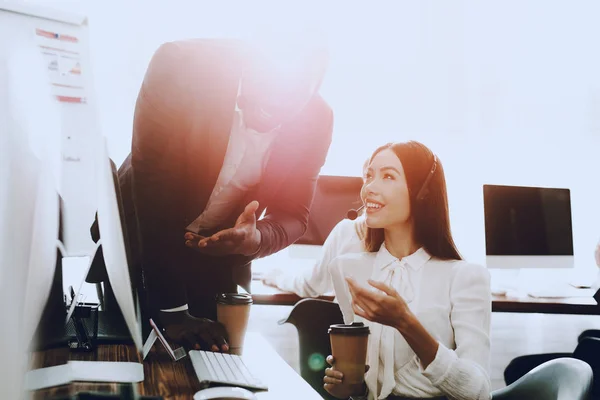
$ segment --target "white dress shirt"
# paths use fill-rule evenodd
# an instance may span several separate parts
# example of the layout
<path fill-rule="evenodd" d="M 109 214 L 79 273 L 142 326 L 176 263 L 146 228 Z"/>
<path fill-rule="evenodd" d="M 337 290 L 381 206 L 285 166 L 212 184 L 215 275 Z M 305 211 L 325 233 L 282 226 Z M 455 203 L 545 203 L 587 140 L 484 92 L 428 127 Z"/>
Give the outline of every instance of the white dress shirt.
<path fill-rule="evenodd" d="M 380 251 L 375 253 L 364 252 L 340 256 L 333 260 L 329 267 L 336 295 L 346 323 L 361 321 L 370 327 L 367 361 L 371 368 L 365 376 L 370 399 L 384 399 L 391 394 L 402 396 L 421 398 L 444 396 L 454 399 L 475 400 L 490 399 L 489 365 L 490 361 L 490 340 L 491 294 L 489 273 L 484 267 L 462 261 L 445 261 L 433 258 L 423 249 L 401 259 L 394 258 L 383 244 Z M 351 297 L 344 276 L 352 276 L 360 283 L 369 287 L 367 279 L 382 281 L 395 288 L 408 304 L 411 311 L 425 328 L 440 343 L 435 358 L 424 370 L 416 355 L 404 338 L 396 329 L 368 321 L 354 315 L 351 305 Z"/>
<path fill-rule="evenodd" d="M 343 254 L 360 252 L 364 250 L 362 242 L 357 233 L 356 228 L 364 218 L 362 216 L 355 220 L 344 219 L 335 226 L 330 233 L 322 246 L 320 258 L 309 268 L 299 270 L 295 268 L 274 268 L 266 272 L 262 280 L 267 283 L 275 286 L 282 290 L 294 293 L 301 297 L 317 297 L 333 291 L 333 286 L 329 272 L 328 267 L 331 261 L 335 258 Z"/>

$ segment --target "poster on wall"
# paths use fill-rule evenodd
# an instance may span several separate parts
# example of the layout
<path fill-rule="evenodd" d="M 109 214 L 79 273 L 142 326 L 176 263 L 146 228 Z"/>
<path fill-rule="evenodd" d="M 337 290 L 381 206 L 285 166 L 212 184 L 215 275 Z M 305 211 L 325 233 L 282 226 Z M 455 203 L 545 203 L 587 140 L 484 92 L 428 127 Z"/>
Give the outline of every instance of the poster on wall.
<path fill-rule="evenodd" d="M 52 89 L 52 93 L 56 96 L 57 100 L 64 103 L 86 103 L 87 101 L 85 94 L 84 73 L 82 69 L 80 41 L 77 36 L 48 30 L 39 28 L 35 28 L 35 32 L 36 42 L 45 61 L 45 66 Z"/>

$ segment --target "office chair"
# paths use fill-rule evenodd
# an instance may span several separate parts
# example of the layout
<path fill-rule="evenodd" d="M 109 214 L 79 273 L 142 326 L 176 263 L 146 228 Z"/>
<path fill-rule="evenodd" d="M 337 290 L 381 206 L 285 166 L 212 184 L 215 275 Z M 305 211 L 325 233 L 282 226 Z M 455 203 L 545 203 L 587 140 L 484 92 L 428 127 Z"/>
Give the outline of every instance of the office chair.
<path fill-rule="evenodd" d="M 323 382 L 324 372 L 328 365 L 324 359 L 331 354 L 331 350 L 328 329 L 331 324 L 343 323 L 343 317 L 338 304 L 330 301 L 315 299 L 303 299 L 296 304 L 286 319 L 279 321 L 279 324 L 290 323 L 296 327 L 299 339 L 300 369 L 302 378 L 306 381 L 325 399 L 335 399 L 323 389 Z"/>
<path fill-rule="evenodd" d="M 492 392 L 491 396 L 492 400 L 518 400 L 525 399 L 548 400 L 586 400 L 590 399 L 593 377 L 592 369 L 586 362 L 571 358 L 559 358 L 544 363 L 535 368 L 507 387 Z"/>
<path fill-rule="evenodd" d="M 593 399 L 600 399 L 600 338 L 581 335 L 578 344 L 573 353 L 553 353 L 526 355 L 518 357 L 512 360 L 506 368 L 504 372 L 505 383 L 509 385 L 516 381 L 522 376 L 537 366 L 552 360 L 563 358 L 570 358 L 580 360 L 588 364 L 591 368 L 593 375 L 595 378 L 592 387 Z"/>
<path fill-rule="evenodd" d="M 596 329 L 588 329 L 590 330 L 586 330 L 581 333 L 578 338 L 578 343 L 579 343 L 585 338 L 589 337 L 598 338 L 600 339 L 600 330 Z"/>

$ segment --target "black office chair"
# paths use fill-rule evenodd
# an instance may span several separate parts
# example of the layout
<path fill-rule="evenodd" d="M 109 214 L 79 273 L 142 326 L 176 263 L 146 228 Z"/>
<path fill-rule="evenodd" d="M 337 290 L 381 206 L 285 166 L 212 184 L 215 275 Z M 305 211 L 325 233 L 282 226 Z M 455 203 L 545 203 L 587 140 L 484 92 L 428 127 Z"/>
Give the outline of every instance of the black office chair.
<path fill-rule="evenodd" d="M 331 349 L 328 331 L 329 325 L 343 323 L 343 317 L 338 304 L 330 301 L 315 299 L 303 299 L 296 304 L 286 319 L 280 321 L 279 324 L 292 323 L 297 329 L 299 338 L 300 370 L 302 378 L 306 381 L 325 399 L 335 399 L 324 390 L 323 383 L 324 371 L 328 366 L 325 359 L 331 353 Z"/>
<path fill-rule="evenodd" d="M 523 400 L 527 399 L 546 400 L 590 400 L 593 378 L 592 369 L 586 362 L 571 358 L 559 358 L 547 362 L 535 368 L 507 387 L 492 392 L 491 396 L 492 400 Z"/>
<path fill-rule="evenodd" d="M 571 358 L 583 361 L 590 366 L 595 377 L 592 388 L 592 398 L 596 399 L 600 399 L 600 338 L 581 335 L 579 339 L 578 344 L 573 353 L 554 353 L 526 355 L 518 357 L 512 360 L 506 368 L 504 372 L 505 383 L 509 385 L 516 381 L 522 376 L 539 365 L 555 359 L 564 358 Z"/>
<path fill-rule="evenodd" d="M 599 338 L 600 340 L 600 330 L 594 329 L 588 329 L 590 330 L 586 330 L 581 333 L 578 338 L 578 343 L 579 343 L 585 338 L 591 337 L 594 338 Z"/>

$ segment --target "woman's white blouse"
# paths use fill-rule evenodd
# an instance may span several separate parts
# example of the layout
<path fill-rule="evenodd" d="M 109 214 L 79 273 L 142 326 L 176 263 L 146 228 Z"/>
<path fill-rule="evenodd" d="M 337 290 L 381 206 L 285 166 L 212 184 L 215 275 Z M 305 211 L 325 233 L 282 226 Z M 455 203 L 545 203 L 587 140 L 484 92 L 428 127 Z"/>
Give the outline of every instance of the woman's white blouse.
<path fill-rule="evenodd" d="M 346 323 L 361 321 L 370 327 L 369 343 L 367 361 L 371 368 L 366 376 L 370 399 L 384 399 L 391 394 L 419 398 L 446 396 L 453 399 L 490 399 L 489 365 L 490 361 L 490 341 L 491 293 L 489 272 L 484 267 L 463 261 L 445 261 L 431 257 L 423 248 L 402 259 L 394 258 L 383 245 L 377 253 L 363 252 L 338 256 L 330 262 L 329 268 L 336 295 Z M 424 370 L 416 355 L 403 337 L 396 329 L 376 323 L 372 323 L 354 315 L 351 305 L 351 298 L 345 278 L 352 275 L 359 283 L 369 287 L 367 279 L 382 281 L 396 289 L 425 328 L 440 343 L 435 359 Z"/>
<path fill-rule="evenodd" d="M 332 230 L 325 241 L 323 246 L 321 255 L 311 267 L 302 269 L 290 268 L 282 261 L 283 267 L 271 269 L 264 275 L 263 280 L 283 290 L 294 293 L 302 297 L 317 297 L 333 291 L 333 287 L 328 269 L 329 265 L 333 259 L 343 254 L 363 251 L 364 248 L 356 230 L 358 225 L 362 222 L 363 218 L 362 216 L 356 220 L 342 219 Z"/>

